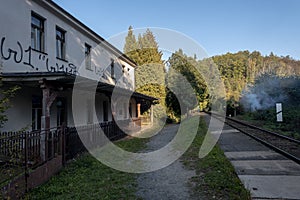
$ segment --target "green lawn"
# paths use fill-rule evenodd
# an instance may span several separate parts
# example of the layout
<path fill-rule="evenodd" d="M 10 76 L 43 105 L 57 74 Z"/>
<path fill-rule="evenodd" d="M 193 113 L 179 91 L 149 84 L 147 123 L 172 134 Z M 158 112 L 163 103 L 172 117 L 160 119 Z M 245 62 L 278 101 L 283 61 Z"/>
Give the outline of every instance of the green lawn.
<path fill-rule="evenodd" d="M 206 125 L 203 119 L 201 119 L 199 127 L 198 133 L 192 145 L 184 155 L 183 154 L 182 160 L 183 164 L 188 168 L 196 170 L 196 176 L 190 180 L 190 184 L 194 192 L 194 196 L 199 196 L 206 199 L 240 199 L 244 200 L 251 199 L 249 191 L 246 190 L 238 178 L 235 172 L 233 167 L 229 161 L 225 156 L 222 150 L 216 145 L 211 152 L 205 158 L 201 159 L 198 158 L 199 150 L 207 130 Z"/>

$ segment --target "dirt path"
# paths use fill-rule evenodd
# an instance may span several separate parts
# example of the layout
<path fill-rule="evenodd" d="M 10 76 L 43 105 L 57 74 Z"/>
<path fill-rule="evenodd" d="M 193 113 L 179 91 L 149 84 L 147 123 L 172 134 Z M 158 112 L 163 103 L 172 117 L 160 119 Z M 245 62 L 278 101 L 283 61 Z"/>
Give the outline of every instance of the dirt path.
<path fill-rule="evenodd" d="M 139 175 L 137 182 L 138 182 L 138 190 L 137 195 L 143 199 L 147 200 L 170 199 L 174 200 L 179 199 L 191 199 L 190 194 L 190 189 L 188 186 L 188 179 L 196 175 L 193 170 L 189 170 L 185 169 L 182 163 L 178 160 L 169 166 L 160 170 L 154 172 L 146 173 Z M 176 134 L 178 129 L 179 125 L 168 125 L 158 134 L 150 139 L 144 152 L 147 152 L 157 150 L 164 146 L 171 141 Z"/>

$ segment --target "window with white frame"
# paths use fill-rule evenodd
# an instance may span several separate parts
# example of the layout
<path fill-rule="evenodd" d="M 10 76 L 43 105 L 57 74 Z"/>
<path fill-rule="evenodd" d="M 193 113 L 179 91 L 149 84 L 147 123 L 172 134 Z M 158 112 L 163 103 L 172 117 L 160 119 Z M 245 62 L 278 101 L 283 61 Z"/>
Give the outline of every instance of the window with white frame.
<path fill-rule="evenodd" d="M 60 59 L 64 59 L 66 58 L 65 45 L 65 37 L 66 31 L 65 31 L 62 29 L 58 27 L 56 27 L 56 57 Z"/>
<path fill-rule="evenodd" d="M 32 12 L 31 19 L 31 48 L 38 51 L 43 52 L 45 51 L 45 47 L 44 43 L 45 43 L 44 29 L 44 25 L 45 19 L 36 14 Z"/>

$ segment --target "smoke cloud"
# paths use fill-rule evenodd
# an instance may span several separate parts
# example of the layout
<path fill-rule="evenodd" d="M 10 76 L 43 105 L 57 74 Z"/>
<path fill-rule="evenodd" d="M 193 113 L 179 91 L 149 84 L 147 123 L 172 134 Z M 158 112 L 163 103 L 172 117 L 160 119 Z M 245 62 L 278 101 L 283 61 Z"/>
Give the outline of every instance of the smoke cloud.
<path fill-rule="evenodd" d="M 248 85 L 242 93 L 241 101 L 240 101 L 246 111 L 252 111 L 263 110 L 268 109 L 275 106 L 276 103 L 280 103 L 285 102 L 288 100 L 288 96 L 286 93 L 286 81 L 279 77 L 271 76 L 262 76 L 258 79 L 257 79 L 254 85 Z"/>

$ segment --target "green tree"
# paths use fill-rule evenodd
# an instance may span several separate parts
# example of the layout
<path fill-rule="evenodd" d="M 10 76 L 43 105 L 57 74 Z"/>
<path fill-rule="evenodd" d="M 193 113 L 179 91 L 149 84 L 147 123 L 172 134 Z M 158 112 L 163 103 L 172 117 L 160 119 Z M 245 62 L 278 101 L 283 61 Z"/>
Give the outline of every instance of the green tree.
<path fill-rule="evenodd" d="M 2 128 L 5 123 L 8 119 L 6 115 L 5 114 L 6 110 L 11 107 L 10 103 L 10 99 L 14 97 L 16 92 L 19 88 L 20 87 L 16 86 L 8 88 L 4 88 L 3 85 L 2 81 L 3 77 L 1 70 L 2 70 L 2 64 L 1 62 L 0 69 L 0 128 Z"/>
<path fill-rule="evenodd" d="M 125 54 L 127 54 L 131 52 L 136 50 L 137 48 L 137 44 L 136 39 L 133 33 L 133 29 L 132 31 L 133 27 L 131 25 L 128 29 L 128 34 L 125 39 L 125 45 L 123 50 Z"/>
<path fill-rule="evenodd" d="M 179 105 L 177 101 L 176 102 L 176 97 L 171 90 L 168 90 L 167 98 L 166 102 L 170 113 L 174 112 L 177 117 L 181 114 L 185 114 L 187 110 L 194 108 L 197 104 L 197 101 L 205 107 L 208 105 L 207 98 L 208 100 L 208 96 L 206 84 L 203 78 L 198 69 L 203 68 L 208 66 L 196 60 L 196 56 L 192 57 L 189 57 L 183 53 L 182 49 L 180 49 L 172 54 L 168 61 L 169 65 L 168 78 L 168 87 L 172 87 L 169 89 L 175 90 L 177 97 L 181 99 L 180 101 L 182 105 Z M 184 107 L 183 111 L 185 113 L 180 113 L 180 106 Z M 193 92 L 190 92 L 189 87 L 193 88 Z M 192 98 L 196 96 L 196 99 Z"/>
<path fill-rule="evenodd" d="M 164 63 L 162 59 L 162 53 L 159 49 L 158 43 L 157 43 L 154 35 L 148 28 L 145 33 L 138 35 L 138 39 L 136 42 L 136 38 L 133 32 L 132 27 L 129 27 L 128 34 L 126 38 L 124 49 L 126 55 L 136 62 L 138 66 L 135 70 L 135 74 L 136 90 L 141 93 L 155 97 L 159 99 L 157 103 L 158 104 L 154 109 L 154 115 L 157 117 L 161 117 L 163 114 L 163 110 L 165 110 L 165 100 L 166 96 L 165 85 L 165 68 Z M 131 50 L 131 48 L 136 48 L 135 50 Z"/>
<path fill-rule="evenodd" d="M 128 29 L 128 33 L 125 39 L 125 44 L 123 50 L 123 51 L 126 55 L 137 63 L 139 63 L 139 50 L 137 42 L 135 36 L 133 32 L 133 28 L 131 25 Z"/>
<path fill-rule="evenodd" d="M 188 82 L 187 78 L 177 71 L 174 67 L 170 67 L 168 73 L 167 77 L 168 95 L 167 94 L 168 99 L 166 101 L 168 104 L 168 111 L 173 111 L 175 115 L 179 117 L 180 114 L 184 114 L 188 113 L 188 111 L 194 108 L 197 104 L 197 100 L 196 96 L 195 91 L 192 87 L 192 85 Z"/>
<path fill-rule="evenodd" d="M 163 64 L 162 55 L 162 53 L 159 49 L 158 43 L 156 41 L 155 37 L 151 31 L 149 30 L 151 29 L 147 29 L 145 33 L 143 35 L 139 35 L 138 40 L 138 45 L 140 60 L 138 64 L 140 65 L 153 63 L 158 64 Z M 161 68 L 164 69 L 164 68 L 165 67 Z"/>
<path fill-rule="evenodd" d="M 242 91 L 244 90 L 247 85 L 255 84 L 255 80 L 259 77 L 265 74 L 282 77 L 296 76 L 300 76 L 300 61 L 295 60 L 288 56 L 284 57 L 280 57 L 271 52 L 269 56 L 262 56 L 260 52 L 256 51 L 251 53 L 248 51 L 242 51 L 235 53 L 229 53 L 222 55 L 213 57 L 214 62 L 216 63 L 220 71 L 226 90 L 226 97 L 228 108 L 228 110 L 234 110 L 236 105 L 240 100 Z"/>

